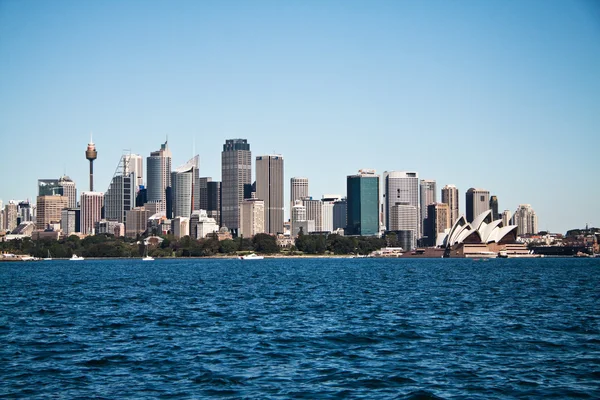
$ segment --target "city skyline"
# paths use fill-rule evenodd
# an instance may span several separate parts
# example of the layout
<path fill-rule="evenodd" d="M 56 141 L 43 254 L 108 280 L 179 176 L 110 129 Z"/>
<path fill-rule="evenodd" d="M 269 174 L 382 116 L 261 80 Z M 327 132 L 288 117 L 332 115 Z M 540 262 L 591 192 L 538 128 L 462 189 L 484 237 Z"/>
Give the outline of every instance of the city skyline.
<path fill-rule="evenodd" d="M 145 158 L 168 136 L 174 165 L 181 165 L 196 153 L 200 154 L 200 174 L 221 182 L 220 147 L 227 138 L 246 137 L 255 154 L 281 154 L 286 158 L 285 182 L 296 176 L 307 177 L 313 198 L 329 193 L 345 193 L 345 177 L 359 169 L 417 171 L 421 179 L 436 180 L 438 189 L 452 183 L 459 189 L 460 214 L 465 214 L 465 190 L 480 186 L 499 198 L 499 211 L 515 212 L 520 204 L 532 204 L 539 220 L 539 229 L 562 233 L 571 228 L 600 225 L 600 212 L 595 205 L 600 188 L 592 183 L 597 159 L 600 98 L 600 32 L 598 7 L 591 2 L 465 2 L 455 6 L 441 2 L 420 4 L 380 2 L 369 4 L 352 3 L 232 4 L 198 4 L 182 2 L 178 8 L 156 2 L 146 3 L 143 18 L 137 2 L 114 4 L 34 3 L 26 2 L 3 2 L 0 6 L 0 135 L 4 142 L 0 155 L 7 165 L 19 166 L 4 173 L 0 196 L 5 205 L 11 200 L 35 200 L 37 180 L 70 175 L 80 192 L 88 190 L 89 164 L 82 154 L 92 132 L 98 156 L 94 163 L 94 191 L 106 192 L 118 159 L 126 148 Z M 284 205 L 290 203 L 286 189 Z M 562 193 L 579 193 L 567 198 Z"/>

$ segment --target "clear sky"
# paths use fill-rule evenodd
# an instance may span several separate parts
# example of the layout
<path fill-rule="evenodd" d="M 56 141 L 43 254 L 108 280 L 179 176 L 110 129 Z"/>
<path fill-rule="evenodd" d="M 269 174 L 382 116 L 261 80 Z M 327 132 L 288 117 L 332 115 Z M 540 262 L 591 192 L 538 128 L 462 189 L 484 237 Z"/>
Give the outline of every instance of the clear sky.
<path fill-rule="evenodd" d="M 345 177 L 362 168 L 417 171 L 421 179 L 435 179 L 439 189 L 450 182 L 459 188 L 461 208 L 464 212 L 464 192 L 470 187 L 483 187 L 499 197 L 499 208 L 514 211 L 520 203 L 530 203 L 538 214 L 540 228 L 562 233 L 571 228 L 600 225 L 600 3 L 596 1 L 238 1 L 0 1 L 0 199 L 35 199 L 37 178 L 57 178 L 65 172 L 76 181 L 79 191 L 88 189 L 87 163 L 84 153 L 91 131 L 99 153 L 95 165 L 95 189 L 105 191 L 125 148 L 147 157 L 168 136 L 175 168 L 192 157 L 194 146 L 200 157 L 201 174 L 219 181 L 222 144 L 229 138 L 248 138 L 253 156 L 276 153 L 284 155 L 286 204 L 289 196 L 289 177 L 307 176 L 312 197 L 328 193 L 345 194 Z"/>

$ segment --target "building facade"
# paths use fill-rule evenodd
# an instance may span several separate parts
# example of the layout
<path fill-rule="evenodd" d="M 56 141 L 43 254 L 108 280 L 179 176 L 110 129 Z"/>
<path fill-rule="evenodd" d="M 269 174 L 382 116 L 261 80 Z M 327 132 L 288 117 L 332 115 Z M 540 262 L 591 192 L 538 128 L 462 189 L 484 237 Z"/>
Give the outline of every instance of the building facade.
<path fill-rule="evenodd" d="M 54 196 L 38 196 L 37 198 L 36 229 L 40 230 L 44 230 L 48 225 L 53 224 L 60 223 L 61 219 L 61 211 L 65 208 L 67 208 L 68 200 L 65 196 L 56 195 Z"/>
<path fill-rule="evenodd" d="M 513 219 L 513 224 L 517 226 L 517 234 L 520 235 L 534 234 L 538 233 L 538 221 L 537 216 L 530 204 L 520 204 L 514 214 Z"/>
<path fill-rule="evenodd" d="M 453 226 L 459 217 L 459 199 L 458 190 L 455 185 L 450 184 L 443 187 L 441 192 L 442 202 L 448 205 L 449 209 L 450 221 L 450 226 Z"/>
<path fill-rule="evenodd" d="M 494 220 L 497 220 L 501 218 L 501 217 L 498 210 L 499 205 L 498 204 L 498 199 L 496 195 L 492 195 L 490 198 L 489 203 L 489 209 L 492 210 L 492 215 Z"/>
<path fill-rule="evenodd" d="M 128 155 L 123 155 L 120 160 L 114 175 L 108 188 L 104 195 L 105 220 L 116 221 L 120 223 L 126 223 L 126 215 L 127 211 L 135 207 L 136 191 L 136 184 L 137 180 L 136 173 L 127 166 L 128 160 Z"/>
<path fill-rule="evenodd" d="M 64 175 L 64 176 L 60 177 L 58 181 L 58 186 L 62 188 L 61 194 L 68 198 L 68 208 L 77 208 L 77 191 L 75 182 L 68 176 Z"/>
<path fill-rule="evenodd" d="M 67 208 L 62 210 L 61 211 L 61 229 L 64 235 L 67 236 L 71 235 L 71 234 L 79 232 L 80 226 L 80 210 L 78 209 Z"/>
<path fill-rule="evenodd" d="M 184 217 L 189 218 L 194 210 L 194 205 L 200 205 L 194 200 L 199 197 L 198 190 L 200 182 L 198 165 L 199 163 L 199 155 L 196 156 L 180 167 L 171 173 L 172 195 L 172 211 L 173 217 Z"/>
<path fill-rule="evenodd" d="M 246 199 L 241 203 L 240 212 L 240 217 L 241 225 L 239 234 L 245 237 L 251 237 L 259 233 L 263 233 L 266 231 L 265 222 L 266 209 L 265 208 L 265 201 L 258 199 Z"/>
<path fill-rule="evenodd" d="M 102 219 L 102 210 L 104 197 L 104 193 L 100 192 L 82 192 L 80 200 L 80 232 L 83 234 L 95 234 L 95 223 Z"/>
<path fill-rule="evenodd" d="M 290 207 L 294 206 L 296 200 L 301 200 L 305 198 L 309 197 L 308 178 L 302 177 L 292 177 L 290 180 Z M 291 207 L 290 209 L 290 216 L 291 214 Z"/>
<path fill-rule="evenodd" d="M 250 146 L 245 139 L 228 139 L 223 146 L 222 157 L 221 207 L 221 227 L 225 226 L 229 228 L 236 237 L 240 226 L 239 213 L 240 205 L 244 198 L 244 185 L 252 183 L 252 171 Z"/>
<path fill-rule="evenodd" d="M 483 189 L 473 188 L 469 188 L 466 193 L 465 211 L 467 222 L 472 222 L 476 216 L 481 214 L 490 209 L 490 196 L 489 191 Z"/>
<path fill-rule="evenodd" d="M 144 186 L 143 160 L 142 155 L 132 154 L 123 155 L 124 159 L 125 170 L 123 172 L 124 175 L 128 175 L 131 173 L 135 173 L 136 180 L 135 180 L 134 184 L 136 191 L 140 186 Z"/>
<path fill-rule="evenodd" d="M 433 204 L 437 202 L 436 189 L 436 180 L 426 180 L 422 179 L 420 182 L 420 221 L 419 219 L 421 236 L 426 238 L 427 234 L 424 230 L 424 224 L 425 220 L 428 216 L 428 205 Z"/>
<path fill-rule="evenodd" d="M 434 203 L 428 205 L 428 216 L 425 222 L 425 228 L 424 235 L 427 239 L 426 244 L 430 246 L 435 246 L 439 237 L 443 237 L 445 231 L 451 229 L 449 206 L 444 203 Z"/>
<path fill-rule="evenodd" d="M 151 215 L 151 211 L 146 209 L 145 207 L 136 207 L 126 212 L 126 216 L 127 222 L 125 226 L 125 236 L 127 237 L 134 238 L 145 233 L 148 225 L 148 221 Z"/>
<path fill-rule="evenodd" d="M 393 232 L 403 231 L 405 236 L 410 232 L 412 236 L 410 243 L 410 247 L 406 247 L 408 242 L 404 241 L 403 250 L 409 250 L 415 247 L 417 243 L 417 235 L 419 223 L 417 208 L 416 206 L 405 203 L 397 202 L 391 207 L 389 220 L 390 226 L 389 231 L 395 231 Z"/>
<path fill-rule="evenodd" d="M 375 170 L 361 169 L 357 175 L 351 175 L 347 177 L 347 220 L 346 235 L 373 236 L 379 234 L 379 176 L 375 174 Z"/>
<path fill-rule="evenodd" d="M 388 230 L 394 230 L 390 219 L 392 207 L 398 204 L 413 206 L 416 213 L 414 216 L 404 213 L 400 215 L 409 219 L 404 225 L 408 225 L 412 226 L 412 221 L 417 219 L 417 229 L 415 233 L 416 237 L 420 238 L 419 209 L 419 178 L 417 172 L 405 171 L 386 171 L 384 174 L 384 203 L 385 225 Z"/>
<path fill-rule="evenodd" d="M 146 194 L 148 202 L 157 201 L 162 201 L 166 207 L 167 200 L 166 189 L 171 186 L 171 161 L 172 157 L 171 152 L 168 147 L 168 143 L 166 141 L 158 151 L 151 152 L 150 156 L 147 159 L 147 177 Z"/>
<path fill-rule="evenodd" d="M 283 232 L 284 212 L 284 161 L 282 155 L 265 155 L 256 157 L 256 198 L 260 199 L 264 201 L 264 226 L 265 232 L 273 235 Z"/>

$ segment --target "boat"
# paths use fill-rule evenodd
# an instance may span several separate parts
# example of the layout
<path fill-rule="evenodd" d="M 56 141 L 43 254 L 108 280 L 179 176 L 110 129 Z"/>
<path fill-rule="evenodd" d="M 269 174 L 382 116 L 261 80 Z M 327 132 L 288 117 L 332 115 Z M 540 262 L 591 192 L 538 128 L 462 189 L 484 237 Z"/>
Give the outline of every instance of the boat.
<path fill-rule="evenodd" d="M 259 256 L 254 253 L 253 253 L 251 254 L 250 254 L 242 256 L 239 257 L 240 260 L 261 260 L 265 258 L 263 256 Z"/>
<path fill-rule="evenodd" d="M 75 254 L 74 253 L 70 259 L 70 261 L 79 261 L 84 260 L 84 258 L 80 256 L 78 256 Z"/>
<path fill-rule="evenodd" d="M 48 254 L 46 258 L 42 259 L 45 261 L 51 261 L 52 259 L 51 255 L 49 250 L 48 249 Z"/>

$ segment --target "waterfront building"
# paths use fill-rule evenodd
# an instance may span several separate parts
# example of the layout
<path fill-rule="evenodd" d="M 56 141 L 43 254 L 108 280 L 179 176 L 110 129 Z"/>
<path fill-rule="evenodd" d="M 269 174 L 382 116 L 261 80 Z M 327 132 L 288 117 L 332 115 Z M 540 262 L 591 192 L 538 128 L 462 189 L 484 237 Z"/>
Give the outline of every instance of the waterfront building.
<path fill-rule="evenodd" d="M 253 198 L 255 199 L 246 199 L 241 203 L 240 212 L 240 218 L 241 224 L 239 234 L 244 237 L 251 237 L 259 233 L 263 233 L 266 231 L 265 224 L 265 218 L 266 212 L 264 200 Z"/>
<path fill-rule="evenodd" d="M 75 182 L 68 176 L 64 175 L 58 179 L 58 186 L 62 188 L 62 191 L 59 193 L 68 198 L 68 208 L 77 208 L 77 191 Z"/>
<path fill-rule="evenodd" d="M 256 198 L 260 199 L 264 201 L 264 226 L 265 232 L 273 235 L 283 232 L 284 208 L 284 161 L 282 155 L 265 155 L 256 157 Z"/>
<path fill-rule="evenodd" d="M 459 199 L 458 190 L 454 184 L 444 185 L 441 192 L 442 202 L 448 205 L 449 209 L 450 227 L 458 220 L 459 214 Z"/>
<path fill-rule="evenodd" d="M 321 220 L 322 222 L 321 231 L 328 232 L 333 232 L 335 228 L 334 227 L 334 203 L 342 199 L 340 195 L 325 194 L 321 199 L 322 205 L 322 213 Z"/>
<path fill-rule="evenodd" d="M 490 209 L 489 191 L 483 189 L 473 188 L 469 188 L 466 193 L 466 200 L 465 204 L 466 208 L 466 216 L 467 222 L 472 222 L 476 216 L 481 214 Z"/>
<path fill-rule="evenodd" d="M 190 219 L 186 217 L 177 217 L 173 219 L 171 224 L 172 228 L 173 235 L 176 239 L 180 239 L 180 238 L 185 236 L 189 236 L 190 231 L 189 226 Z"/>
<path fill-rule="evenodd" d="M 414 233 L 415 238 L 420 238 L 419 209 L 419 178 L 417 172 L 403 171 L 386 171 L 384 174 L 384 203 L 385 225 L 387 230 L 396 230 L 392 227 L 391 214 L 391 208 L 397 204 L 407 205 L 415 207 L 410 209 L 406 208 L 403 213 L 397 214 L 403 218 L 407 218 L 406 222 L 395 221 L 404 226 L 413 226 L 412 222 L 416 219 L 417 223 L 416 231 Z M 415 216 L 406 213 L 414 209 Z"/>
<path fill-rule="evenodd" d="M 147 229 L 149 217 L 152 215 L 151 212 L 144 207 L 136 207 L 126 212 L 126 218 L 127 222 L 125 226 L 125 236 L 127 237 L 134 238 L 145 233 Z"/>
<path fill-rule="evenodd" d="M 104 195 L 104 216 L 106 220 L 115 221 L 122 223 L 126 223 L 126 216 L 127 211 L 135 207 L 136 193 L 136 187 L 137 179 L 135 170 L 129 167 L 128 163 L 132 160 L 128 155 L 123 155 L 120 159 L 110 184 Z"/>
<path fill-rule="evenodd" d="M 537 216 L 530 204 L 520 204 L 514 214 L 513 219 L 513 224 L 518 226 L 517 233 L 520 236 L 530 234 L 534 234 L 538 233 L 538 223 Z"/>
<path fill-rule="evenodd" d="M 162 201 L 166 208 L 167 200 L 166 192 L 167 188 L 171 186 L 171 163 L 172 155 L 167 142 L 166 140 L 159 150 L 151 152 L 150 156 L 147 159 L 147 183 L 146 187 L 147 193 L 147 202 Z"/>
<path fill-rule="evenodd" d="M 194 194 L 198 192 L 197 189 L 199 185 L 199 171 L 198 166 L 199 160 L 199 156 L 197 155 L 171 173 L 171 180 L 172 188 L 172 209 L 173 217 L 184 217 L 189 218 L 194 210 L 194 205 L 195 201 Z"/>
<path fill-rule="evenodd" d="M 223 146 L 222 157 L 221 207 L 221 225 L 229 228 L 235 237 L 240 226 L 239 215 L 239 211 L 240 205 L 244 198 L 244 185 L 252 183 L 252 171 L 250 146 L 245 139 L 228 139 Z"/>
<path fill-rule="evenodd" d="M 79 232 L 80 226 L 80 209 L 66 208 L 61 210 L 61 219 L 60 226 L 62 231 L 65 236 L 69 236 L 74 233 Z"/>
<path fill-rule="evenodd" d="M 340 229 L 345 229 L 347 225 L 347 202 L 346 197 L 342 199 L 333 202 L 333 231 Z"/>
<path fill-rule="evenodd" d="M 104 193 L 100 192 L 82 192 L 80 200 L 80 232 L 83 234 L 94 234 L 95 222 L 102 220 L 102 210 L 104 197 Z"/>
<path fill-rule="evenodd" d="M 93 183 L 93 163 L 94 161 L 97 157 L 97 151 L 95 145 L 92 140 L 91 135 L 90 137 L 90 141 L 87 146 L 85 154 L 86 158 L 89 162 L 89 177 L 90 187 L 89 192 L 94 192 Z"/>
<path fill-rule="evenodd" d="M 390 208 L 389 225 L 390 223 L 389 231 L 405 231 L 405 236 L 408 231 L 412 232 L 412 238 L 410 241 L 410 247 L 405 247 L 409 241 L 405 241 L 403 248 L 405 250 L 409 250 L 415 247 L 417 243 L 417 234 L 419 225 L 417 207 L 407 203 L 397 202 Z"/>
<path fill-rule="evenodd" d="M 450 213 L 448 204 L 442 203 L 434 203 L 428 205 L 428 217 L 426 218 L 424 235 L 427 239 L 425 243 L 429 246 L 435 246 L 439 238 L 443 238 L 445 231 L 451 227 L 450 222 Z"/>
<path fill-rule="evenodd" d="M 424 229 L 424 222 L 428 215 L 428 206 L 437 202 L 436 189 L 436 180 L 429 180 L 422 179 L 420 182 L 420 217 L 419 221 L 420 227 L 421 237 L 428 237 Z"/>
<path fill-rule="evenodd" d="M 362 169 L 355 175 L 347 176 L 347 220 L 346 235 L 352 235 L 371 236 L 379 234 L 379 176 L 375 174 L 375 170 L 366 169 Z"/>
<path fill-rule="evenodd" d="M 490 198 L 489 203 L 489 209 L 492 210 L 492 215 L 494 220 L 501 219 L 500 215 L 498 211 L 498 199 L 496 195 L 492 195 Z"/>
<path fill-rule="evenodd" d="M 36 228 L 39 230 L 44 230 L 50 224 L 60 223 L 61 219 L 61 211 L 65 208 L 67 208 L 68 200 L 65 196 L 56 195 L 54 196 L 38 196 L 36 201 L 37 205 L 36 222 Z"/>
<path fill-rule="evenodd" d="M 306 220 L 310 221 L 314 221 L 314 226 L 313 230 L 308 231 L 304 231 L 304 233 L 310 233 L 314 231 L 321 232 L 323 229 L 322 219 L 323 203 L 319 200 L 314 200 L 310 197 L 309 197 L 302 200 L 306 210 Z"/>
<path fill-rule="evenodd" d="M 295 204 L 296 200 L 301 200 L 305 198 L 309 197 L 308 178 L 302 177 L 292 177 L 290 180 L 290 216 L 291 214 L 291 209 Z"/>

